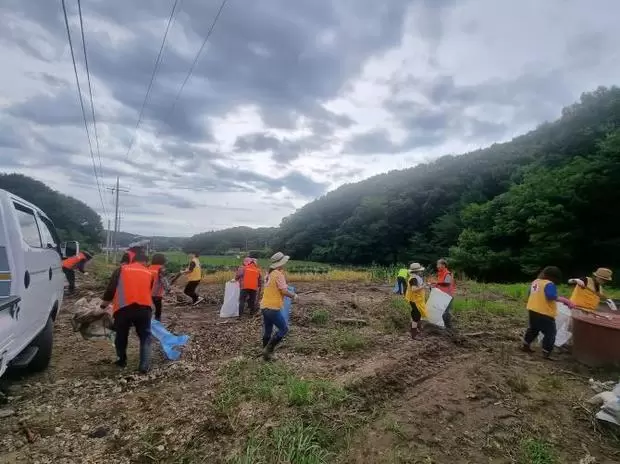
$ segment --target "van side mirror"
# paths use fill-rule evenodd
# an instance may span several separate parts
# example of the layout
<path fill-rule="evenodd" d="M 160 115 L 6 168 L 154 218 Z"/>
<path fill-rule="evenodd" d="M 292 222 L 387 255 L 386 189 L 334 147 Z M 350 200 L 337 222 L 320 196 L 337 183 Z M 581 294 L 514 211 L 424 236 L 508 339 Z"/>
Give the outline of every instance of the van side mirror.
<path fill-rule="evenodd" d="M 66 258 L 76 256 L 79 254 L 80 250 L 79 246 L 79 242 L 75 241 L 69 241 L 61 244 L 61 252 L 64 260 L 64 258 Z"/>

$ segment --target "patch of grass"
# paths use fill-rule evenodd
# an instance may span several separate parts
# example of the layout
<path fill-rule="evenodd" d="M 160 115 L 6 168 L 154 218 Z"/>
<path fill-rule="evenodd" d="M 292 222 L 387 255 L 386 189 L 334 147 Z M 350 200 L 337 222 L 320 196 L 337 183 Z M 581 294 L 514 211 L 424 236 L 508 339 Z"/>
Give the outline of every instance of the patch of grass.
<path fill-rule="evenodd" d="M 551 374 L 542 378 L 539 382 L 539 386 L 544 390 L 558 390 L 562 388 L 562 378 L 557 375 Z"/>
<path fill-rule="evenodd" d="M 398 421 L 394 419 L 395 420 L 389 420 L 387 424 L 386 429 L 394 434 L 394 436 L 401 440 L 406 441 L 410 440 L 409 439 L 408 435 L 407 435 L 402 426 Z"/>
<path fill-rule="evenodd" d="M 513 303 L 505 301 L 468 297 L 462 298 L 457 297 L 454 301 L 454 311 L 462 313 L 473 312 L 482 313 L 486 313 L 494 315 L 510 315 L 516 312 L 522 312 L 523 310 L 521 305 L 516 305 Z"/>
<path fill-rule="evenodd" d="M 274 453 L 272 462 L 276 462 L 302 464 L 322 464 L 327 463 L 330 455 L 326 448 L 329 438 L 329 431 L 314 425 L 304 424 L 302 421 L 298 420 L 283 425 L 274 429 L 271 435 Z"/>
<path fill-rule="evenodd" d="M 369 339 L 361 334 L 356 333 L 352 331 L 343 331 L 337 341 L 338 348 L 344 352 L 349 353 L 364 350 L 369 344 Z"/>
<path fill-rule="evenodd" d="M 329 317 L 329 312 L 325 310 L 316 310 L 311 313 L 310 318 L 311 323 L 322 326 L 327 324 Z"/>
<path fill-rule="evenodd" d="M 527 439 L 521 443 L 519 460 L 519 464 L 555 464 L 559 462 L 555 451 L 551 445 L 544 441 L 536 439 Z"/>
<path fill-rule="evenodd" d="M 515 375 L 511 375 L 506 381 L 507 385 L 516 393 L 524 393 L 529 391 L 529 386 L 526 379 L 524 377 Z"/>
<path fill-rule="evenodd" d="M 405 332 L 410 326 L 410 305 L 401 297 L 393 297 L 385 311 L 383 319 L 383 327 L 386 333 L 398 333 Z"/>

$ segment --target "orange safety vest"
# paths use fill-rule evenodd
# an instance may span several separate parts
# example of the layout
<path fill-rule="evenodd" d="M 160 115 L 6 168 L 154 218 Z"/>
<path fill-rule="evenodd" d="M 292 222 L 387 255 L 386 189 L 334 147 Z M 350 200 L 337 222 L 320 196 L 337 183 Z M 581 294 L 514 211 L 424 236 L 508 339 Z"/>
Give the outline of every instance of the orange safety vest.
<path fill-rule="evenodd" d="M 62 267 L 65 269 L 72 270 L 76 268 L 79 264 L 82 261 L 86 259 L 86 256 L 81 251 L 78 255 L 74 256 L 64 259 L 62 263 Z"/>
<path fill-rule="evenodd" d="M 260 271 L 254 264 L 250 264 L 244 267 L 244 271 L 242 285 L 242 289 L 247 290 L 257 290 L 259 286 Z"/>
<path fill-rule="evenodd" d="M 121 267 L 117 286 L 113 301 L 113 311 L 114 313 L 120 309 L 132 305 L 137 305 L 147 307 L 151 307 L 153 303 L 152 298 L 152 290 L 153 278 L 150 270 L 144 264 L 136 262 L 136 263 L 127 264 Z"/>
<path fill-rule="evenodd" d="M 438 289 L 452 296 L 454 295 L 455 291 L 455 282 L 453 274 L 447 269 L 442 269 L 438 271 L 438 282 L 440 283 L 445 282 L 446 278 L 448 275 L 452 277 L 451 282 L 449 287 L 443 286 L 437 286 Z"/>
<path fill-rule="evenodd" d="M 152 296 L 160 298 L 164 296 L 164 286 L 161 280 L 161 273 L 162 265 L 155 264 L 151 264 L 148 268 L 153 278 L 153 283 Z"/>

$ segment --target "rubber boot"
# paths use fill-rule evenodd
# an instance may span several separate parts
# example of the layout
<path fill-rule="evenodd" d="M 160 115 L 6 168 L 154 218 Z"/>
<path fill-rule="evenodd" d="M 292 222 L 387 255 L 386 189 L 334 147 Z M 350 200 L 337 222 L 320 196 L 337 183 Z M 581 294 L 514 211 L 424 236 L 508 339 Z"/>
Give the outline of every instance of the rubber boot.
<path fill-rule="evenodd" d="M 141 373 L 147 373 L 150 369 L 151 347 L 151 343 L 150 339 L 140 344 L 140 351 L 139 349 L 140 354 L 139 371 Z"/>
<path fill-rule="evenodd" d="M 118 349 L 116 349 L 117 359 L 114 364 L 119 367 L 121 368 L 125 368 L 127 364 L 127 360 L 126 353 L 120 353 Z"/>
<path fill-rule="evenodd" d="M 555 360 L 551 357 L 551 353 L 552 352 L 543 350 L 543 358 L 546 360 L 550 361 L 554 361 Z"/>
<path fill-rule="evenodd" d="M 266 361 L 271 361 L 273 358 L 273 353 L 275 349 L 275 348 L 279 343 L 282 339 L 273 338 L 268 342 L 263 351 L 263 359 Z"/>
<path fill-rule="evenodd" d="M 414 341 L 419 334 L 419 326 L 411 326 L 410 329 L 410 336 Z"/>

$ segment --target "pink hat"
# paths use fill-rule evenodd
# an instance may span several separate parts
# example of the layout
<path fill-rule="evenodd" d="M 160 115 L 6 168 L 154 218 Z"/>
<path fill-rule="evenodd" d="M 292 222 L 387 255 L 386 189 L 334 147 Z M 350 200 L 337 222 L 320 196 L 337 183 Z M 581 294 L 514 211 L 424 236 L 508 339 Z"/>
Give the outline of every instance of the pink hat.
<path fill-rule="evenodd" d="M 255 261 L 251 258 L 249 257 L 245 257 L 243 261 L 243 265 L 246 266 Z"/>

